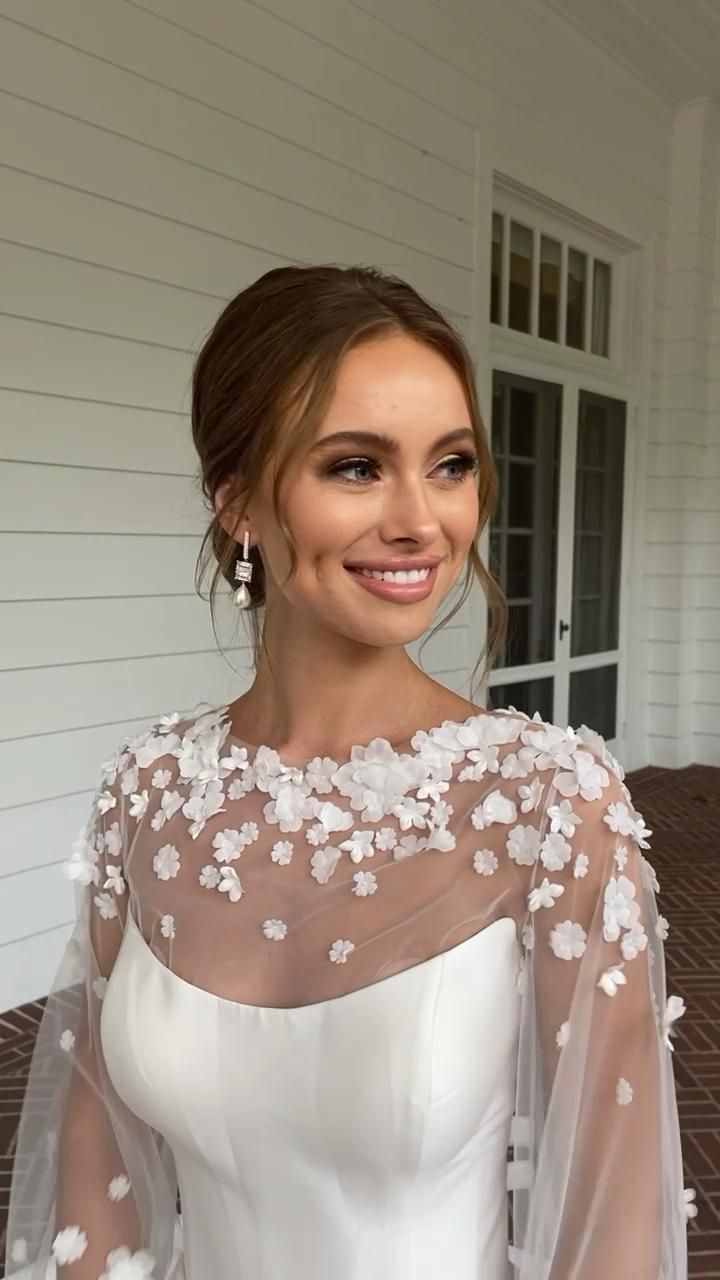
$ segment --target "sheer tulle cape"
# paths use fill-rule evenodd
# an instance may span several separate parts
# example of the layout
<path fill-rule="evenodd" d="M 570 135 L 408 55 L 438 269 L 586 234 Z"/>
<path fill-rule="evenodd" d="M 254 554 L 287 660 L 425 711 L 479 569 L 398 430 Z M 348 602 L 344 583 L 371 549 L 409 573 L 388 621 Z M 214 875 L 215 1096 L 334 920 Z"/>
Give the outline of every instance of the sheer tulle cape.
<path fill-rule="evenodd" d="M 165 1139 L 134 1114 L 116 1093 L 104 1062 L 101 1020 L 105 994 L 130 913 L 153 955 L 184 981 L 229 1000 L 267 1007 L 299 1007 L 342 996 L 450 949 L 504 916 L 515 920 L 518 944 L 516 1100 L 508 1131 L 509 1264 L 516 1280 L 599 1280 L 611 1275 L 643 1280 L 684 1280 L 687 1274 L 686 1213 L 673 1065 L 672 1022 L 683 1007 L 678 997 L 667 999 L 663 945 L 668 925 L 657 909 L 658 881 L 646 854 L 649 833 L 602 738 L 587 728 L 562 728 L 509 709 L 447 722 L 394 747 L 381 738 L 353 750 L 348 760 L 287 761 L 268 748 L 251 746 L 230 735 L 225 707 L 167 716 L 121 744 L 102 770 L 89 816 L 64 868 L 76 884 L 77 918 L 39 1030 L 18 1136 L 9 1215 L 6 1275 L 27 1280 L 90 1280 L 130 1277 L 179 1280 L 183 1274 L 181 1221 L 173 1156 Z"/>

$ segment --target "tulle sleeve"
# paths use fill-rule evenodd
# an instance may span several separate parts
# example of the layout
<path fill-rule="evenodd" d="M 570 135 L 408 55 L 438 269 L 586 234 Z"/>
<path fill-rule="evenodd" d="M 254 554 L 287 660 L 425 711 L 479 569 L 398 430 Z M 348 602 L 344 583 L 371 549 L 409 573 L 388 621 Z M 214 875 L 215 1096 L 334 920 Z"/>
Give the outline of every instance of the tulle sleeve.
<path fill-rule="evenodd" d="M 123 936 L 129 896 L 125 867 L 145 797 L 138 793 L 137 767 L 123 769 L 129 758 L 122 750 L 104 767 L 88 820 L 60 871 L 75 882 L 76 921 L 45 1008 L 32 1059 L 18 1132 L 8 1218 L 6 1276 L 19 1280 L 113 1280 L 122 1274 L 158 1280 L 180 1277 L 181 1218 L 176 1214 L 177 1188 L 173 1162 L 161 1139 L 126 1107 L 114 1089 L 103 1058 L 101 1020 L 104 995 Z"/>
<path fill-rule="evenodd" d="M 686 1216 L 679 1126 L 672 1063 L 671 1022 L 685 1008 L 678 996 L 666 999 L 663 941 L 668 925 L 656 908 L 657 877 L 644 852 L 650 834 L 623 781 L 623 771 L 595 734 L 595 748 L 582 743 L 552 774 L 537 858 L 528 882 L 516 1104 L 511 1133 L 513 1152 L 508 1171 L 513 1207 L 513 1244 L 509 1252 L 517 1280 L 687 1280 Z"/>

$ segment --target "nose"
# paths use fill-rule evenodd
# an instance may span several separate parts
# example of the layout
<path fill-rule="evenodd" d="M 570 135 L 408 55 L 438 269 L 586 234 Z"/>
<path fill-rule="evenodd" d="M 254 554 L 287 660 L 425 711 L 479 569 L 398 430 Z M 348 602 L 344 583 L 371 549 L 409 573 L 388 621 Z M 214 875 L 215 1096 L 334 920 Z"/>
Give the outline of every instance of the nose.
<path fill-rule="evenodd" d="M 382 532 L 388 541 L 407 539 L 415 543 L 429 543 L 436 540 L 440 524 L 439 501 L 428 489 L 423 479 L 405 476 L 388 490 L 382 524 Z"/>

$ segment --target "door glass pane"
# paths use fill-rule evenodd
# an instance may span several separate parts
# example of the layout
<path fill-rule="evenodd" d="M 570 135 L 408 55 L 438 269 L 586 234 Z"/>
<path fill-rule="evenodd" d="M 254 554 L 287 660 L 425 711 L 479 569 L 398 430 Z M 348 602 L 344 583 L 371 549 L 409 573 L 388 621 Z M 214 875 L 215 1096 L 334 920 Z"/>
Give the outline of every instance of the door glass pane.
<path fill-rule="evenodd" d="M 510 256 L 509 307 L 508 323 L 510 328 L 524 332 L 530 332 L 532 269 L 533 234 L 532 230 L 515 222 L 511 222 Z"/>
<path fill-rule="evenodd" d="M 553 677 L 544 677 L 525 681 L 514 682 L 503 685 L 491 685 L 487 691 L 487 709 L 505 708 L 511 706 L 531 717 L 538 711 L 543 720 L 553 722 Z"/>
<path fill-rule="evenodd" d="M 492 441 L 499 482 L 499 498 L 490 529 L 490 551 L 494 573 L 508 599 L 509 610 L 507 642 L 496 663 L 499 668 L 551 660 L 554 654 L 558 488 L 558 466 L 560 443 L 561 386 L 497 371 L 494 375 Z"/>
<path fill-rule="evenodd" d="M 558 342 L 559 334 L 561 260 L 561 243 L 542 235 L 541 244 L 539 314 L 539 337 Z"/>
<path fill-rule="evenodd" d="M 571 656 L 603 652 L 618 647 L 620 567 L 622 532 L 626 403 L 584 391 L 580 393 L 577 449 L 572 598 Z"/>
<path fill-rule="evenodd" d="M 490 319 L 492 323 L 501 324 L 502 272 L 502 257 L 504 220 L 501 214 L 493 213 L 492 220 L 491 280 Z"/>
<path fill-rule="evenodd" d="M 587 255 L 569 247 L 568 254 L 567 301 L 566 318 L 566 342 L 568 346 L 584 350 L 584 333 L 585 299 L 587 267 Z"/>
<path fill-rule="evenodd" d="M 617 694 L 617 663 L 603 667 L 571 672 L 569 687 L 569 722 L 573 729 L 585 724 L 607 739 L 614 739 L 617 731 L 616 716 Z"/>
<path fill-rule="evenodd" d="M 611 266 L 601 261 L 595 260 L 593 266 L 592 325 L 591 348 L 592 353 L 602 356 L 607 357 L 609 353 L 610 286 L 611 286 Z"/>

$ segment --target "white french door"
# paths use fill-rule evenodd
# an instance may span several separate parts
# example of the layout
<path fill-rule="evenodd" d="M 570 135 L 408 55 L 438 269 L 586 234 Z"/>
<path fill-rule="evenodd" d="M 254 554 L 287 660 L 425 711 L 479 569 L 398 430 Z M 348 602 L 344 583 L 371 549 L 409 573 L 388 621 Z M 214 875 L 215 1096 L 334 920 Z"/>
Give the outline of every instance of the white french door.
<path fill-rule="evenodd" d="M 624 682 L 623 628 L 625 536 L 626 441 L 627 401 L 583 388 L 582 376 L 557 369 L 557 381 L 530 377 L 497 368 L 493 374 L 491 439 L 500 487 L 498 506 L 489 531 L 489 562 L 508 599 L 510 611 L 507 641 L 489 679 L 488 706 L 511 706 L 562 725 L 586 725 L 602 734 L 612 752 L 622 753 Z"/>

